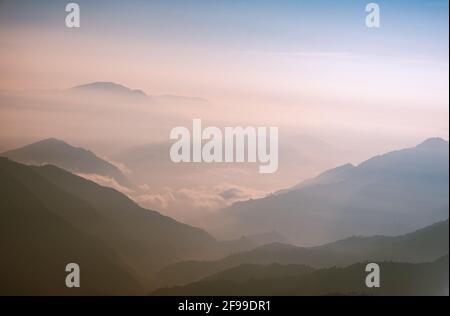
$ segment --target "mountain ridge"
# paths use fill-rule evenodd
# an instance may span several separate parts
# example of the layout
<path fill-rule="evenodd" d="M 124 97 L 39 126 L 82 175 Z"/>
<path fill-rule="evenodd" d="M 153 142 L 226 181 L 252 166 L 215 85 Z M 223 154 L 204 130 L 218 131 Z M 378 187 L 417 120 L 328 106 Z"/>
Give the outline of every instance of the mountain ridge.
<path fill-rule="evenodd" d="M 186 284 L 243 264 L 295 264 L 305 265 L 315 268 L 329 268 L 335 266 L 341 267 L 364 261 L 386 261 L 420 263 L 435 260 L 449 252 L 449 221 L 445 220 L 404 235 L 394 236 L 368 236 L 361 239 L 357 237 L 351 237 L 320 246 L 308 248 L 282 243 L 274 243 L 260 246 L 247 251 L 231 254 L 221 259 L 212 261 L 188 261 L 176 263 L 163 268 L 156 277 L 155 283 L 164 286 Z"/>
<path fill-rule="evenodd" d="M 68 245 L 80 251 L 73 254 L 82 256 L 84 269 L 95 271 L 100 268 L 97 263 L 88 258 L 97 258 L 93 252 L 87 258 L 84 254 L 97 247 L 99 253 L 105 253 L 105 261 L 99 260 L 99 264 L 104 264 L 107 271 L 117 270 L 122 263 L 137 278 L 128 278 L 126 273 L 119 273 L 120 277 L 117 284 L 110 286 L 120 294 L 137 291 L 138 286 L 151 287 L 147 282 L 153 273 L 168 264 L 185 259 L 202 258 L 217 258 L 234 251 L 248 249 L 253 245 L 243 240 L 224 242 L 218 241 L 202 229 L 181 223 L 160 213 L 142 208 L 123 194 L 112 188 L 102 186 L 52 165 L 38 166 L 27 166 L 0 156 L 1 200 L 2 206 L 0 210 L 2 239 L 0 243 L 2 253 L 12 258 L 15 253 L 10 251 L 16 247 L 16 240 L 24 240 L 20 254 L 27 257 L 34 253 L 27 251 L 27 244 L 39 243 L 35 247 L 41 247 L 40 242 L 47 230 L 54 231 L 70 231 L 66 234 L 53 235 L 51 239 L 46 241 L 48 249 L 57 249 L 66 237 Z M 46 260 L 51 260 L 53 265 L 60 265 L 70 257 L 70 252 L 59 250 L 52 254 L 35 254 L 40 266 L 44 267 Z M 9 270 L 20 273 L 14 276 L 21 285 L 31 280 L 31 276 L 21 275 L 19 270 L 14 270 L 14 260 L 10 260 L 7 269 L 0 271 L 2 279 Z M 52 289 L 37 289 L 32 293 L 60 294 L 64 293 L 59 286 Z M 91 284 L 95 293 L 110 293 L 107 289 Z M 55 275 L 41 273 L 35 278 L 48 277 L 56 282 Z M 18 292 L 25 291 L 26 286 L 18 288 Z M 13 187 L 7 183 L 16 183 L 21 184 Z M 23 213 L 31 213 L 30 220 Z M 16 232 L 24 232 L 18 237 Z M 124 291 L 120 290 L 123 281 Z M 60 267 L 62 275 L 65 269 Z M 74 236 L 80 236 L 79 241 Z M 21 207 L 25 202 L 26 208 Z M 64 278 L 59 281 L 63 284 Z M 45 283 L 42 279 L 39 283 Z"/>
<path fill-rule="evenodd" d="M 59 139 L 53 138 L 48 138 L 24 146 L 1 153 L 0 156 L 6 157 L 18 162 L 30 165 L 39 165 L 52 164 L 59 167 L 74 173 L 85 174 L 95 174 L 108 177 L 113 179 L 119 184 L 126 187 L 133 187 L 133 185 L 117 167 L 111 163 L 99 157 L 89 150 L 79 147 L 73 146 Z"/>
<path fill-rule="evenodd" d="M 309 271 L 307 267 L 294 265 L 281 265 L 251 266 L 250 274 L 264 270 L 264 274 L 260 273 L 253 277 L 248 277 L 249 265 L 243 265 L 223 271 L 209 277 L 186 285 L 162 288 L 155 291 L 149 295 L 170 296 L 200 296 L 204 295 L 227 296 L 314 296 L 335 295 L 406 296 L 448 296 L 449 258 L 448 254 L 432 262 L 416 264 L 404 263 L 382 262 L 378 263 L 382 272 L 382 286 L 378 288 L 368 288 L 365 284 L 365 279 L 367 275 L 365 271 L 366 262 L 339 268 L 334 267 Z"/>
<path fill-rule="evenodd" d="M 259 199 L 237 202 L 221 211 L 222 216 L 228 216 L 235 226 L 223 227 L 222 235 L 232 235 L 237 231 L 245 231 L 249 234 L 255 234 L 267 231 L 276 230 L 294 243 L 310 246 L 326 243 L 352 235 L 389 235 L 402 234 L 448 218 L 449 156 L 448 142 L 437 138 L 427 140 L 417 146 L 390 152 L 373 157 L 356 166 L 347 165 L 326 171 L 317 177 L 286 190 Z"/>

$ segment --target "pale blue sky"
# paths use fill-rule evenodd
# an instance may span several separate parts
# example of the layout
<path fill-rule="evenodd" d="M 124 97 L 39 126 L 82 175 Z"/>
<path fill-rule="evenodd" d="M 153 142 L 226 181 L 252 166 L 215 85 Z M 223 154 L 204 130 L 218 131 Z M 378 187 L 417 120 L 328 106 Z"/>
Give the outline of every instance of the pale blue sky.
<path fill-rule="evenodd" d="M 117 34 L 118 42 L 124 36 L 150 41 L 157 40 L 224 50 L 295 52 L 301 51 L 314 52 L 348 52 L 420 58 L 431 58 L 443 61 L 448 60 L 448 0 L 399 0 L 375 1 L 381 6 L 382 28 L 376 31 L 367 29 L 364 24 L 364 7 L 370 1 L 358 0 L 324 0 L 320 1 L 290 0 L 200 0 L 130 1 L 82 0 L 77 2 L 81 5 L 83 31 L 106 35 Z M 5 28 L 49 28 L 57 30 L 62 27 L 64 6 L 68 1 L 46 1 L 2 0 L 0 4 L 0 27 Z"/>

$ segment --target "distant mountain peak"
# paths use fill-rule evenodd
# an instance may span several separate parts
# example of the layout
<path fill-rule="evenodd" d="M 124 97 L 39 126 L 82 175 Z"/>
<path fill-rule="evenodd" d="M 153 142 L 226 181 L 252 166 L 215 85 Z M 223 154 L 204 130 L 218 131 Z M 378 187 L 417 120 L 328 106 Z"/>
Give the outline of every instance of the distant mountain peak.
<path fill-rule="evenodd" d="M 439 137 L 433 137 L 435 138 L 430 138 L 428 139 L 416 146 L 418 148 L 428 148 L 430 149 L 435 148 L 448 147 L 449 145 L 449 143 L 445 140 Z"/>
<path fill-rule="evenodd" d="M 129 94 L 139 96 L 148 96 L 142 90 L 136 89 L 131 89 L 123 85 L 112 82 L 94 82 L 90 83 L 76 86 L 68 90 L 74 91 L 93 92 L 105 92 L 110 93 Z"/>
<path fill-rule="evenodd" d="M 71 146 L 62 140 L 55 138 L 47 138 L 36 142 L 30 145 L 46 144 L 63 145 Z"/>
<path fill-rule="evenodd" d="M 115 180 L 122 185 L 128 187 L 132 185 L 118 168 L 111 163 L 95 155 L 92 151 L 79 147 L 75 147 L 61 140 L 54 138 L 47 138 L 25 146 L 2 153 L 0 155 L 21 163 L 31 165 L 42 165 L 51 164 L 74 173 L 89 174 L 95 174 L 111 178 Z"/>

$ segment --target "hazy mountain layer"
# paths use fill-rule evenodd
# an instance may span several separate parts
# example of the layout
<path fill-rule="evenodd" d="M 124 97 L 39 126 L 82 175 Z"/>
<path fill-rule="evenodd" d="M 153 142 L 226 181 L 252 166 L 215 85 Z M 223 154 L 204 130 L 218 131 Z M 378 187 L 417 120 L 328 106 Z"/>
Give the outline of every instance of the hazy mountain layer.
<path fill-rule="evenodd" d="M 111 178 L 115 180 L 120 184 L 130 188 L 131 184 L 117 167 L 110 163 L 98 157 L 92 152 L 86 149 L 73 147 L 63 141 L 51 138 L 47 139 L 16 149 L 1 153 L 0 155 L 21 163 L 32 165 L 37 165 L 52 164 L 59 167 L 74 173 L 95 174 Z"/>
<path fill-rule="evenodd" d="M 372 158 L 355 167 L 348 165 L 327 172 L 312 180 L 307 181 L 291 189 L 260 199 L 238 202 L 222 211 L 233 219 L 227 231 L 231 234 L 244 231 L 250 234 L 274 230 L 279 232 L 292 242 L 303 245 L 315 245 L 343 238 L 349 235 L 399 235 L 430 224 L 448 218 L 449 200 L 449 143 L 441 139 L 430 139 L 415 147 L 392 152 Z"/>
<path fill-rule="evenodd" d="M 394 237 L 379 236 L 369 237 L 352 237 L 318 247 L 310 248 L 305 248 L 279 243 L 262 246 L 249 251 L 233 254 L 219 260 L 211 261 L 192 261 L 176 263 L 161 270 L 154 283 L 162 286 L 186 284 L 214 274 L 224 270 L 244 264 L 269 264 L 273 263 L 284 264 L 301 264 L 319 268 L 338 266 L 344 266 L 365 261 L 389 261 L 419 263 L 432 261 L 449 253 L 449 224 L 447 220 L 405 235 Z"/>
<path fill-rule="evenodd" d="M 384 262 L 380 263 L 381 279 L 380 288 L 367 288 L 365 284 L 366 273 L 365 264 L 359 263 L 348 267 L 323 269 L 309 272 L 303 266 L 299 266 L 296 271 L 295 266 L 282 266 L 278 265 L 262 266 L 252 266 L 244 265 L 224 271 L 198 282 L 178 287 L 161 289 L 154 292 L 153 295 L 172 295 L 195 296 L 209 295 L 244 296 L 256 295 L 265 296 L 274 296 L 285 295 L 290 296 L 313 295 L 394 295 L 431 295 L 449 295 L 449 260 L 448 255 L 432 263 L 413 264 Z M 254 273 L 247 277 L 248 272 Z"/>

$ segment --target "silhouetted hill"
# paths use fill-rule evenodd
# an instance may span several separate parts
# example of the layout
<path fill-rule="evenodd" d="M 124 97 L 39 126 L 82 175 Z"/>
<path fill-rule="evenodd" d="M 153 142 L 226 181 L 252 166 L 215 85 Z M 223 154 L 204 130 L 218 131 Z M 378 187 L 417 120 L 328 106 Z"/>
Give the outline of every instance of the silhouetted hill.
<path fill-rule="evenodd" d="M 83 261 L 84 269 L 95 271 L 100 265 L 105 264 L 105 273 L 111 270 L 101 257 L 109 248 L 117 260 L 116 265 L 123 263 L 133 271 L 142 284 L 150 287 L 147 282 L 153 272 L 168 264 L 182 260 L 197 258 L 213 258 L 251 247 L 250 243 L 240 240 L 226 243 L 217 241 L 203 230 L 178 222 L 157 212 L 144 209 L 122 194 L 113 189 L 101 186 L 51 165 L 39 167 L 23 165 L 0 157 L 0 176 L 3 180 L 0 199 L 3 203 L 1 208 L 2 242 L 1 252 L 8 255 L 11 261 L 4 264 L 9 268 L 0 272 L 13 275 L 17 282 L 17 290 L 24 289 L 20 286 L 33 279 L 26 273 L 21 274 L 22 269 L 14 270 L 14 263 L 21 258 L 37 258 L 43 268 L 48 257 L 50 268 L 69 258 L 76 262 L 81 261 L 86 257 L 92 261 Z M 67 238 L 67 245 L 80 251 L 64 252 L 60 250 Z M 33 243 L 38 243 L 37 247 L 44 250 L 41 255 L 33 249 Z M 16 258 L 13 250 L 20 246 L 21 257 Z M 57 269 L 41 276 L 45 277 L 53 273 L 59 273 Z M 124 291 L 118 293 L 126 293 L 127 287 L 124 282 Z M 47 230 L 54 232 L 47 238 Z M 15 186 L 7 185 L 10 183 L 19 183 Z M 59 233 L 67 230 L 68 235 Z M 97 262 L 96 250 L 100 256 Z"/>
<path fill-rule="evenodd" d="M 130 183 L 119 169 L 112 164 L 98 157 L 91 151 L 81 148 L 74 147 L 58 139 L 50 138 L 16 149 L 1 153 L 0 155 L 21 163 L 32 165 L 37 165 L 52 164 L 59 167 L 74 173 L 95 174 L 111 178 L 115 180 L 121 185 L 131 187 Z"/>
<path fill-rule="evenodd" d="M 99 238 L 93 236 L 85 229 L 73 224 L 67 215 L 73 213 L 85 220 L 89 218 L 93 227 L 99 220 L 95 215 L 95 211 L 83 201 L 54 186 L 29 168 L 0 158 L 0 249 L 1 254 L 0 267 L 0 295 L 65 295 L 136 294 L 142 291 L 139 281 L 131 270 L 118 255 Z M 69 289 L 65 288 L 66 265 L 73 262 L 79 264 L 81 271 L 81 289 Z"/>
<path fill-rule="evenodd" d="M 291 241 L 303 245 L 316 245 L 343 238 L 349 235 L 398 235 L 448 218 L 449 200 L 449 143 L 441 139 L 430 139 L 415 147 L 392 152 L 372 158 L 355 167 L 347 165 L 326 172 L 315 179 L 309 180 L 294 187 L 263 198 L 236 203 L 222 212 L 232 217 L 233 227 L 229 227 L 229 233 L 244 231 L 251 234 L 274 230 L 278 231 Z"/>
<path fill-rule="evenodd" d="M 248 251 L 232 254 L 222 259 L 213 261 L 191 261 L 175 263 L 162 269 L 156 277 L 154 283 L 163 286 L 181 285 L 189 283 L 230 268 L 245 264 L 269 264 L 273 263 L 286 264 L 301 264 L 319 268 L 338 266 L 343 266 L 366 261 L 392 261 L 418 263 L 432 261 L 449 253 L 449 224 L 447 220 L 405 235 L 394 237 L 381 236 L 367 237 L 353 237 L 317 247 L 309 248 L 298 247 L 290 245 L 277 243 L 265 245 Z"/>
<path fill-rule="evenodd" d="M 365 284 L 366 273 L 364 264 L 360 263 L 343 268 L 335 268 L 323 269 L 309 272 L 302 266 L 298 267 L 299 271 L 295 272 L 295 266 L 284 266 L 274 265 L 263 267 L 259 267 L 243 265 L 220 273 L 194 283 L 178 287 L 159 289 L 152 294 L 154 295 L 207 296 L 217 295 L 222 296 L 276 296 L 283 295 L 287 296 L 318 295 L 388 295 L 392 296 L 399 295 L 449 295 L 449 263 L 448 255 L 432 263 L 415 264 L 383 262 L 379 263 L 381 274 L 380 288 L 367 288 Z M 250 271 L 264 271 L 264 273 L 257 273 L 252 277 L 244 277 Z"/>

